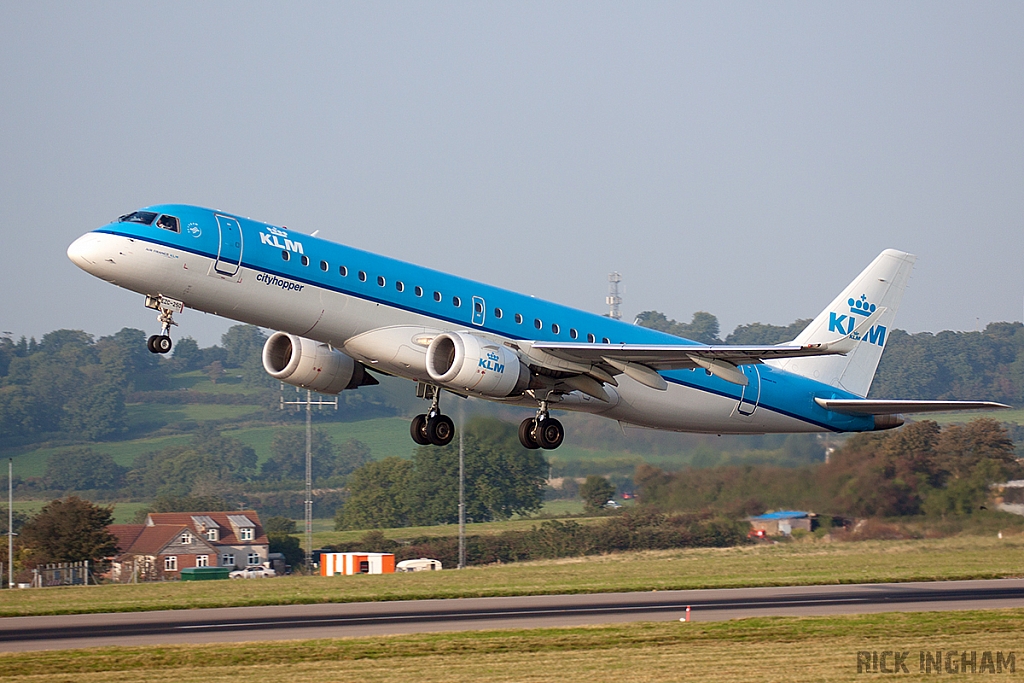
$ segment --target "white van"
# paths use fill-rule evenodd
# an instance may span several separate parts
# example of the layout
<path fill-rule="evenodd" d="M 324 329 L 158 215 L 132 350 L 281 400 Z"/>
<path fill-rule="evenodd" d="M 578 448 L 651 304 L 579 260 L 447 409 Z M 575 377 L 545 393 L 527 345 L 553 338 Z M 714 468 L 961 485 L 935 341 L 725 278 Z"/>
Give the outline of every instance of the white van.
<path fill-rule="evenodd" d="M 420 558 L 401 561 L 396 566 L 396 572 L 429 571 L 442 570 L 442 563 L 437 560 L 426 558 Z"/>

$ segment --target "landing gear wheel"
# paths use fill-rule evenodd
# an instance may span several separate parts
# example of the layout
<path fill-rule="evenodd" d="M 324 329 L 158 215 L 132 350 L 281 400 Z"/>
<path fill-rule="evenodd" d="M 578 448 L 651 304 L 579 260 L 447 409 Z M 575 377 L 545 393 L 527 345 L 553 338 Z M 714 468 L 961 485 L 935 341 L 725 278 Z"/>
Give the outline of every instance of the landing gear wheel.
<path fill-rule="evenodd" d="M 559 421 L 553 417 L 537 421 L 537 426 L 534 432 L 534 435 L 540 447 L 549 450 L 557 449 L 562 443 L 564 439 L 564 429 Z"/>
<path fill-rule="evenodd" d="M 157 353 L 164 354 L 168 353 L 172 347 L 172 341 L 170 337 L 166 335 L 158 335 L 154 341 L 154 347 Z"/>
<path fill-rule="evenodd" d="M 536 420 L 533 418 L 527 418 L 520 424 L 518 433 L 519 439 L 523 447 L 530 450 L 539 449 L 540 445 L 534 437 L 534 432 L 536 425 Z"/>
<path fill-rule="evenodd" d="M 147 348 L 151 353 L 164 354 L 170 351 L 172 347 L 172 342 L 169 336 L 163 335 L 151 335 L 147 341 Z"/>
<path fill-rule="evenodd" d="M 431 417 L 427 420 L 425 432 L 427 437 L 432 444 L 438 446 L 444 446 L 449 444 L 455 436 L 455 427 L 453 421 L 447 416 L 439 414 Z"/>
<path fill-rule="evenodd" d="M 423 414 L 419 414 L 413 418 L 410 427 L 410 431 L 413 441 L 419 445 L 430 445 L 431 441 L 426 434 L 427 415 Z"/>

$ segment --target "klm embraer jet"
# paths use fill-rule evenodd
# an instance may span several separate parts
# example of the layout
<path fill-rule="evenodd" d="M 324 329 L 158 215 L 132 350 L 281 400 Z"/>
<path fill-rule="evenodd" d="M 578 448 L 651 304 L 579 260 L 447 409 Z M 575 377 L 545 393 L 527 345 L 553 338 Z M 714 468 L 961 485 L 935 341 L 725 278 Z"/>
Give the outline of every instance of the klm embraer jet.
<path fill-rule="evenodd" d="M 705 345 L 374 254 L 220 211 L 182 205 L 160 205 L 132 212 L 79 238 L 67 249 L 70 260 L 90 274 L 144 295 L 147 306 L 158 311 L 162 332 L 149 338 L 150 352 L 168 353 L 174 316 L 186 307 L 275 330 L 263 349 L 263 363 L 270 376 L 291 384 L 329 394 L 377 383 L 367 369 L 415 381 L 418 396 L 431 401 L 429 410 L 411 420 L 412 439 L 420 444 L 447 445 L 455 434 L 452 420 L 441 412 L 442 391 L 535 408 L 536 416 L 522 422 L 518 435 L 525 448 L 557 449 L 565 437 L 561 423 L 548 413 L 553 408 L 591 413 L 632 425 L 667 430 L 721 434 L 872 431 L 900 426 L 905 413 L 1007 407 L 995 402 L 876 400 L 866 398 L 915 258 L 897 250 L 885 250 L 790 343 L 773 346 Z"/>

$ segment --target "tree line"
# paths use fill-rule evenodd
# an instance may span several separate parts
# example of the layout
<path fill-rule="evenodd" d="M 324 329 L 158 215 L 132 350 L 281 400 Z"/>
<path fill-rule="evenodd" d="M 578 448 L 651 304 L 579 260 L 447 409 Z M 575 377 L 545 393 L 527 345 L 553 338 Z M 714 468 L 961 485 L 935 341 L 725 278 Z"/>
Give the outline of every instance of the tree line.
<path fill-rule="evenodd" d="M 267 335 L 251 325 L 234 325 L 222 336 L 221 345 L 202 348 L 188 336 L 177 341 L 170 358 L 148 353 L 143 330 L 125 328 L 115 334 L 98 338 L 80 330 L 58 330 L 45 334 L 41 340 L 0 336 L 0 437 L 14 444 L 61 437 L 89 441 L 123 438 L 130 429 L 126 403 L 239 402 L 278 387 L 262 369 L 261 351 Z M 989 399 L 1015 404 L 1024 404 L 1024 326 L 1020 323 L 991 323 L 981 332 L 910 333 L 892 329 L 870 395 L 882 397 L 936 399 Z M 644 311 L 636 318 L 639 324 L 704 343 L 775 344 L 793 339 L 810 322 L 802 319 L 785 326 L 756 323 L 741 325 L 722 340 L 717 317 L 699 310 L 688 324 L 673 320 L 658 311 Z M 232 395 L 166 391 L 171 374 L 201 370 L 215 383 L 228 374 L 239 378 L 252 395 L 244 400 Z M 397 408 L 386 406 L 374 391 L 365 390 L 342 394 L 348 419 L 358 414 L 393 414 Z M 255 402 L 270 404 L 267 393 Z"/>
<path fill-rule="evenodd" d="M 916 422 L 890 432 L 858 434 L 846 440 L 823 464 L 794 468 L 739 466 L 718 467 L 669 473 L 646 464 L 636 468 L 635 479 L 644 505 L 675 511 L 714 510 L 730 516 L 742 516 L 782 508 L 807 509 L 826 514 L 859 517 L 882 517 L 920 515 L 936 517 L 970 515 L 987 506 L 991 485 L 1024 476 L 1024 465 L 1017 460 L 1014 444 L 1003 426 L 991 419 L 978 419 L 966 424 L 942 427 L 931 421 Z"/>
<path fill-rule="evenodd" d="M 77 446 L 58 450 L 49 457 L 43 477 L 16 479 L 18 493 L 26 495 L 49 495 L 76 492 L 94 498 L 147 500 L 217 495 L 242 503 L 273 497 L 259 494 L 303 489 L 305 477 L 305 433 L 298 429 L 279 429 L 270 444 L 271 456 L 260 465 L 255 450 L 237 439 L 223 434 L 214 427 L 204 426 L 194 431 L 187 443 L 141 453 L 130 466 L 119 465 L 109 454 L 96 451 L 88 446 Z M 348 477 L 352 472 L 373 459 L 369 447 L 354 438 L 337 445 L 323 429 L 314 429 L 312 443 L 313 483 L 317 488 L 338 489 L 345 486 Z"/>
<path fill-rule="evenodd" d="M 745 543 L 749 525 L 744 522 L 708 513 L 668 514 L 649 509 L 633 508 L 596 523 L 584 524 L 571 520 L 562 521 L 556 520 L 545 521 L 528 530 L 512 530 L 490 535 L 470 535 L 466 537 L 466 564 L 474 565 L 592 555 L 614 552 L 699 547 L 727 547 Z M 394 553 L 397 561 L 426 557 L 440 560 L 445 568 L 458 566 L 458 537 L 416 537 L 404 543 L 388 539 L 380 531 L 371 531 L 355 542 L 332 545 L 330 550 L 338 552 L 354 551 Z"/>

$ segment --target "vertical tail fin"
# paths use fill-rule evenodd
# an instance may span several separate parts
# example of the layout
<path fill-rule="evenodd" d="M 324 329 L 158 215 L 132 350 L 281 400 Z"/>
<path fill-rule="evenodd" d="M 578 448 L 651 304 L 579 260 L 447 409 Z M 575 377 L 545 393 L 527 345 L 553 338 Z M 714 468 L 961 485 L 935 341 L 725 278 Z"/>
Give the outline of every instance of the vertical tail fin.
<path fill-rule="evenodd" d="M 853 332 L 857 325 L 879 308 L 885 308 L 874 325 L 863 334 L 852 351 L 844 356 L 829 356 L 797 358 L 779 362 L 777 367 L 845 390 L 863 397 L 867 396 L 905 288 L 916 257 L 905 252 L 889 249 L 882 252 L 845 290 L 800 333 L 793 343 L 802 345 L 828 342 Z"/>

